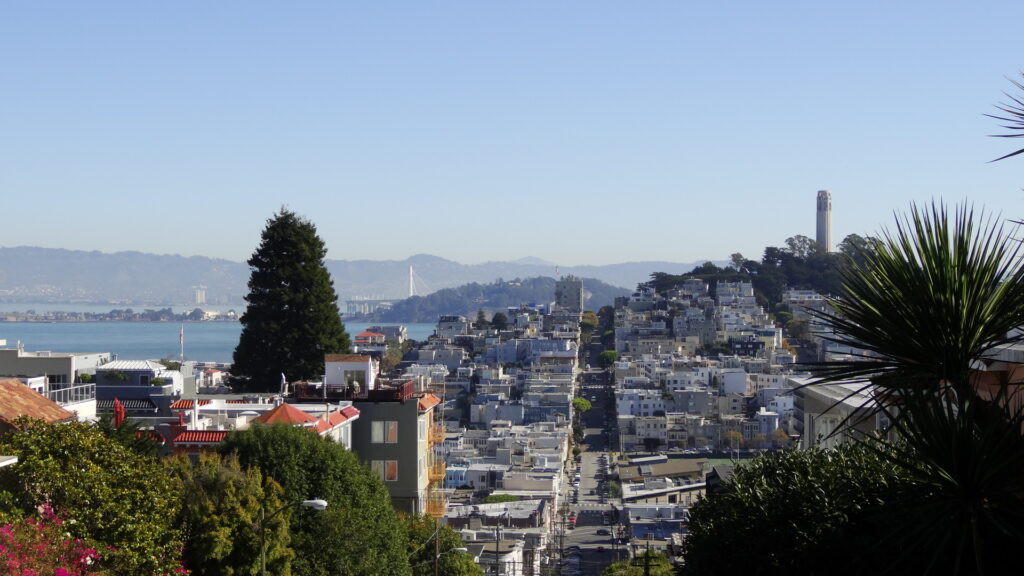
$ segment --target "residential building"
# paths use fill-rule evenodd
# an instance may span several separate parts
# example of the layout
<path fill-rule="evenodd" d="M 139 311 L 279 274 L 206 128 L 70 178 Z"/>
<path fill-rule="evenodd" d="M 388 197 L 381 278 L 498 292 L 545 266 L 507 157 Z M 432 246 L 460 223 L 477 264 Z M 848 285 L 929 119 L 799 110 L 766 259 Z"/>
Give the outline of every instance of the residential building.
<path fill-rule="evenodd" d="M 581 279 L 571 275 L 567 275 L 556 281 L 555 290 L 555 303 L 558 309 L 565 310 L 578 313 L 584 311 L 584 299 L 583 284 Z"/>

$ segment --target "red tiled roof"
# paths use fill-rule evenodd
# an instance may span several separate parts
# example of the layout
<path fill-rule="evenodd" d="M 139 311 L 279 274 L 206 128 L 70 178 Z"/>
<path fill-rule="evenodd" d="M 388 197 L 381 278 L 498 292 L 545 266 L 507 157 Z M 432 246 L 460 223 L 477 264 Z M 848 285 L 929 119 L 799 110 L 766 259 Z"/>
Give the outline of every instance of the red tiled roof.
<path fill-rule="evenodd" d="M 440 398 L 433 394 L 427 394 L 418 399 L 418 407 L 419 411 L 425 411 L 437 405 L 441 402 Z"/>
<path fill-rule="evenodd" d="M 370 361 L 370 357 L 365 355 L 345 354 L 327 354 L 325 357 L 325 362 L 357 362 L 362 363 Z"/>
<path fill-rule="evenodd" d="M 303 424 L 316 422 L 317 418 L 304 411 L 297 408 L 289 404 L 285 403 L 261 415 L 253 420 L 253 422 L 264 424 L 284 423 L 293 425 L 298 424 Z"/>
<path fill-rule="evenodd" d="M 230 432 L 229 431 L 209 430 L 198 430 L 194 431 L 184 431 L 173 439 L 174 444 L 181 444 L 185 443 L 192 444 L 214 444 L 222 442 Z"/>
<path fill-rule="evenodd" d="M 358 338 L 361 337 L 376 337 L 383 338 L 386 336 L 383 334 L 368 331 L 364 331 L 355 336 Z"/>
<path fill-rule="evenodd" d="M 20 416 L 28 416 L 46 421 L 51 423 L 75 419 L 75 414 L 65 409 L 27 386 L 17 379 L 9 378 L 0 378 L 0 420 L 12 421 Z"/>
<path fill-rule="evenodd" d="M 352 418 L 359 415 L 360 411 L 354 406 L 350 405 L 342 408 L 341 412 L 348 418 Z"/>
<path fill-rule="evenodd" d="M 181 399 L 171 404 L 170 409 L 175 410 L 185 410 L 193 408 L 194 404 L 194 400 L 190 399 Z M 212 401 L 208 400 L 199 400 L 199 405 L 202 406 L 207 405 Z"/>

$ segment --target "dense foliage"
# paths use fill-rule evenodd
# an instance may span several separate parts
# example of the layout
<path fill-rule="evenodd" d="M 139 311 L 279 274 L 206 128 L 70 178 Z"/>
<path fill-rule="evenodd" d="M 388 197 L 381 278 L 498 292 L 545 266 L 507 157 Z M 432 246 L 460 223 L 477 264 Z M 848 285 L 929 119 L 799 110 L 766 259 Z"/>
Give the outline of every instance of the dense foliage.
<path fill-rule="evenodd" d="M 66 532 L 63 519 L 58 517 L 49 506 L 44 506 L 38 517 L 30 517 L 5 525 L 0 525 L 0 572 L 8 576 L 39 576 L 44 575 L 65 576 L 101 576 L 96 567 L 102 558 L 98 552 L 82 540 L 71 536 Z"/>
<path fill-rule="evenodd" d="M 0 453 L 18 455 L 18 465 L 0 468 L 0 500 L 7 508 L 2 511 L 7 519 L 21 518 L 47 505 L 62 519 L 67 532 L 99 550 L 102 558 L 96 568 L 106 574 L 131 576 L 171 574 L 178 568 L 181 549 L 180 535 L 174 524 L 181 504 L 179 483 L 156 460 L 139 454 L 106 437 L 94 426 L 82 423 L 49 424 L 23 418 L 18 421 L 19 429 L 0 438 Z"/>
<path fill-rule="evenodd" d="M 431 517 L 423 515 L 402 516 L 408 538 L 408 556 L 414 576 L 431 576 L 436 573 L 448 576 L 483 576 L 483 571 L 473 560 L 472 556 L 464 551 L 462 541 L 458 533 L 449 526 L 441 524 Z M 437 566 L 437 572 L 435 572 L 435 559 Z"/>
<path fill-rule="evenodd" d="M 319 512 L 297 507 L 290 518 L 292 548 L 296 554 L 292 564 L 294 573 L 311 576 L 380 575 L 409 575 L 405 532 L 393 509 L 388 491 L 379 479 L 360 463 L 355 455 L 339 444 L 325 439 L 306 429 L 279 424 L 272 426 L 256 426 L 230 434 L 221 447 L 222 454 L 237 454 L 242 467 L 259 467 L 266 476 L 273 479 L 284 488 L 284 502 L 295 502 L 320 497 L 330 503 L 325 511 Z"/>
<path fill-rule="evenodd" d="M 791 450 L 760 456 L 737 467 L 722 491 L 701 499 L 690 510 L 690 532 L 685 541 L 686 574 L 705 576 L 742 574 L 783 575 L 820 573 L 827 565 L 829 574 L 862 574 L 882 567 L 893 554 L 884 535 L 889 527 L 901 521 L 899 516 L 886 506 L 907 483 L 900 469 L 866 446 L 847 444 L 832 450 Z"/>
<path fill-rule="evenodd" d="M 677 574 L 677 570 L 665 555 L 656 551 L 645 551 L 636 555 L 633 559 L 621 562 L 614 563 L 603 570 L 600 576 L 672 576 Z"/>
<path fill-rule="evenodd" d="M 864 255 L 872 253 L 874 239 L 852 234 L 839 243 L 837 252 L 824 252 L 812 239 L 799 235 L 786 239 L 786 247 L 766 247 L 761 261 L 746 259 L 740 254 L 733 254 L 732 265 L 722 268 L 711 262 L 706 262 L 686 274 L 676 275 L 659 272 L 651 273 L 651 280 L 644 284 L 660 293 L 670 290 L 689 278 L 701 279 L 708 283 L 710 295 L 714 296 L 718 282 L 750 282 L 761 305 L 774 312 L 782 299 L 783 293 L 787 288 L 800 289 L 811 289 L 823 294 L 839 294 L 842 290 L 842 275 L 854 261 L 863 264 Z"/>
<path fill-rule="evenodd" d="M 351 343 L 342 323 L 332 280 L 324 264 L 326 249 L 313 223 L 283 208 L 268 221 L 259 246 L 248 262 L 251 269 L 246 311 L 241 317 L 242 331 L 234 355 L 233 374 L 243 378 L 242 385 L 245 389 L 263 391 L 279 389 L 282 374 L 291 380 L 316 378 L 322 375 L 325 354 L 350 352 Z"/>
<path fill-rule="evenodd" d="M 289 546 L 287 510 L 274 514 L 284 506 L 281 497 L 284 491 L 271 479 L 264 479 L 258 468 L 242 469 L 235 457 L 211 453 L 202 455 L 194 465 L 187 457 L 169 459 L 167 463 L 170 470 L 181 479 L 183 507 L 178 522 L 185 536 L 184 562 L 194 576 L 235 575 L 254 575 L 260 572 L 260 537 L 262 532 L 266 553 L 267 573 L 283 576 L 289 576 L 294 554 Z"/>

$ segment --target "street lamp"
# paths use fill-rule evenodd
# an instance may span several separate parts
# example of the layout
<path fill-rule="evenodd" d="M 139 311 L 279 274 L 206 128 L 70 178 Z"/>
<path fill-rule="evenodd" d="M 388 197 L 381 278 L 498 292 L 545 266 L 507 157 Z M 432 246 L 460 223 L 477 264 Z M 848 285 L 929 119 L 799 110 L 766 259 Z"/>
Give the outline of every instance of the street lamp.
<path fill-rule="evenodd" d="M 431 536 L 419 547 L 408 555 L 410 559 L 422 550 L 433 540 L 434 544 L 434 553 L 433 557 L 434 571 L 435 576 L 439 575 L 439 563 L 441 557 L 453 553 L 467 553 L 469 549 L 462 547 L 452 548 L 444 551 L 440 551 L 440 540 L 439 535 L 441 524 L 438 520 L 435 529 Z M 416 566 L 422 566 L 421 563 Z"/>
<path fill-rule="evenodd" d="M 260 506 L 260 530 L 261 576 L 266 576 L 266 544 L 265 540 L 266 522 L 292 506 L 299 506 L 311 508 L 317 511 L 324 511 L 328 505 L 328 502 L 322 499 L 312 499 L 288 503 L 275 510 L 268 516 L 262 503 Z"/>

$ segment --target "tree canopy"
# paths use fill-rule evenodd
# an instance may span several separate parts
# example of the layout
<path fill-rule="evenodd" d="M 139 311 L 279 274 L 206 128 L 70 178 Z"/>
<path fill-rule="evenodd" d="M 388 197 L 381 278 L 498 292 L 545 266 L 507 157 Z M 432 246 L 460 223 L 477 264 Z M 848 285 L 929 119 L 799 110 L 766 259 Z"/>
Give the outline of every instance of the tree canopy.
<path fill-rule="evenodd" d="M 94 425 L 83 423 L 50 424 L 21 417 L 16 431 L 4 435 L 0 443 L 0 453 L 17 455 L 18 465 L 0 468 L 0 510 L 7 519 L 19 518 L 48 504 L 58 517 L 65 519 L 64 527 L 75 537 L 83 539 L 101 552 L 102 560 L 97 568 L 113 575 L 162 575 L 171 573 L 180 566 L 181 538 L 174 524 L 181 504 L 179 482 L 164 471 L 158 460 L 137 453 L 106 436 Z"/>
<path fill-rule="evenodd" d="M 198 576 L 258 574 L 261 566 L 260 530 L 263 530 L 268 573 L 282 576 L 291 575 L 291 563 L 294 553 L 289 547 L 287 514 L 270 514 L 283 506 L 281 486 L 271 479 L 264 477 L 258 468 L 242 469 L 235 456 L 223 457 L 215 453 L 202 454 L 194 466 L 187 457 L 173 458 L 167 461 L 169 470 L 182 481 L 182 511 L 179 522 L 186 536 L 184 556 L 191 573 Z M 261 520 L 261 506 L 266 514 L 266 520 Z"/>
<path fill-rule="evenodd" d="M 272 426 L 256 426 L 230 434 L 220 448 L 223 454 L 237 453 L 242 468 L 255 466 L 284 487 L 284 502 L 297 502 L 320 497 L 329 503 L 322 513 L 298 507 L 291 516 L 291 539 L 296 555 L 292 564 L 294 573 L 313 576 L 364 575 L 407 575 L 409 571 L 405 533 L 392 506 L 390 496 L 380 479 L 361 464 L 355 455 L 339 444 L 321 437 L 307 429 L 280 424 Z"/>
<path fill-rule="evenodd" d="M 408 554 L 414 576 L 431 576 L 435 574 L 435 553 L 437 563 L 438 573 L 447 576 L 484 576 L 480 566 L 474 563 L 472 555 L 456 550 L 463 547 L 463 543 L 458 533 L 449 526 L 441 524 L 432 517 L 423 515 L 402 516 L 408 537 Z"/>
<path fill-rule="evenodd" d="M 322 374 L 325 354 L 350 352 L 351 343 L 342 323 L 332 280 L 324 264 L 327 249 L 310 221 L 283 208 L 267 222 L 260 244 L 248 262 L 251 272 L 246 299 L 248 307 L 240 319 L 242 330 L 234 355 L 233 373 L 244 378 L 243 388 L 259 391 L 276 390 L 280 384 L 282 374 L 291 380 L 316 378 Z"/>
<path fill-rule="evenodd" d="M 869 447 L 847 443 L 833 450 L 791 450 L 763 455 L 738 466 L 722 491 L 702 498 L 690 510 L 689 533 L 684 544 L 686 574 L 706 576 L 752 573 L 771 575 L 818 573 L 826 564 L 834 574 L 881 573 L 885 562 L 893 557 L 893 550 L 882 537 L 886 523 L 899 519 L 886 506 L 898 487 L 907 485 L 906 477 Z"/>
<path fill-rule="evenodd" d="M 618 354 L 613 350 L 605 350 L 600 353 L 597 358 L 597 363 L 599 367 L 606 369 L 614 365 L 618 358 Z"/>

